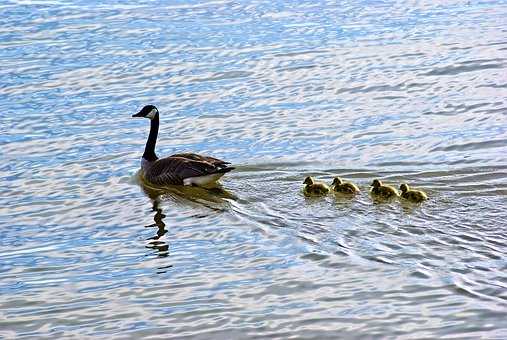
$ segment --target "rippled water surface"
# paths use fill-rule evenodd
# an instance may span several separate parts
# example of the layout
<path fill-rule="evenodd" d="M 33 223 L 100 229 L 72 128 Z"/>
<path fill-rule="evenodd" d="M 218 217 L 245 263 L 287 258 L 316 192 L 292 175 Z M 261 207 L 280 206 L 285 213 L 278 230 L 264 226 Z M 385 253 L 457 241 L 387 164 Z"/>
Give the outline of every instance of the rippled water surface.
<path fill-rule="evenodd" d="M 296 1 L 10 1 L 0 3 L 0 338 L 199 338 L 203 339 L 300 338 L 507 338 L 507 3 L 503 1 Z M 161 156 L 180 151 L 195 151 L 231 161 L 238 168 L 223 178 L 223 192 L 180 187 L 161 192 L 138 183 L 136 176 L 149 127 L 148 121 L 129 117 L 145 104 L 157 104 L 162 116 L 157 151 Z M 373 177 L 397 186 L 402 180 L 428 192 L 429 201 L 419 206 L 398 201 L 374 203 L 367 192 Z M 336 174 L 357 183 L 363 192 L 354 199 L 330 196 L 319 199 L 306 199 L 301 192 L 303 178 L 310 175 L 329 183 Z"/>

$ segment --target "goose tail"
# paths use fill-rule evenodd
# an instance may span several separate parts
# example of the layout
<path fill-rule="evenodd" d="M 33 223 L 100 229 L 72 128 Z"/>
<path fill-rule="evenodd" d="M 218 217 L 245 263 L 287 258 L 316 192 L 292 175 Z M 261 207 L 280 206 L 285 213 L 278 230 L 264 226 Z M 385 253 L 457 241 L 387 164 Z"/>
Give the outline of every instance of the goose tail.
<path fill-rule="evenodd" d="M 191 177 L 183 179 L 183 184 L 186 185 L 192 185 L 201 186 L 205 187 L 218 181 L 225 173 L 229 172 L 235 168 L 233 167 L 224 167 L 222 168 L 216 169 L 215 171 L 206 175 L 201 176 Z"/>
<path fill-rule="evenodd" d="M 215 173 L 220 173 L 224 174 L 229 172 L 235 169 L 235 167 L 231 167 L 228 166 L 224 167 L 223 167 L 216 170 Z"/>

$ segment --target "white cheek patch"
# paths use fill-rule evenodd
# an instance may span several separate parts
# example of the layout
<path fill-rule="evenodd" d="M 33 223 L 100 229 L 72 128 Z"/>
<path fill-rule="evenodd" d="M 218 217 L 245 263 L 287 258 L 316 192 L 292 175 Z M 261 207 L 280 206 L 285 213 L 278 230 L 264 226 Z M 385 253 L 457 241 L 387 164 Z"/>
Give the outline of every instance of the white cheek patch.
<path fill-rule="evenodd" d="M 159 111 L 155 108 L 151 110 L 150 113 L 149 113 L 145 116 L 150 119 L 153 119 L 158 112 Z"/>

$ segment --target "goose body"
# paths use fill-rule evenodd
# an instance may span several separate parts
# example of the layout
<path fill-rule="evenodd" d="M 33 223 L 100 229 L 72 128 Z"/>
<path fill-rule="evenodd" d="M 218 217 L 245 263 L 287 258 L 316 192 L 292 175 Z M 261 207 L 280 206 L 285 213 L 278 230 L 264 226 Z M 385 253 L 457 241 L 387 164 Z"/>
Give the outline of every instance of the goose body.
<path fill-rule="evenodd" d="M 371 190 L 372 195 L 383 198 L 388 198 L 397 197 L 398 193 L 396 189 L 392 187 L 387 185 L 383 185 L 381 181 L 377 179 L 374 179 L 371 185 L 373 187 Z"/>
<path fill-rule="evenodd" d="M 140 111 L 131 117 L 140 117 L 149 118 L 151 122 L 150 131 L 149 135 L 141 161 L 141 166 L 144 178 L 149 182 L 155 185 L 161 186 L 168 185 L 186 185 L 207 186 L 213 184 L 226 173 L 234 169 L 234 168 L 227 165 L 231 163 L 216 158 L 192 153 L 180 153 L 159 159 L 155 153 L 155 147 L 158 134 L 159 124 L 159 113 L 157 108 L 152 105 L 147 105 Z"/>
<path fill-rule="evenodd" d="M 401 195 L 401 197 L 413 202 L 418 203 L 427 200 L 427 196 L 423 191 L 415 190 L 411 190 L 407 184 L 404 183 L 400 185 Z"/>
<path fill-rule="evenodd" d="M 304 188 L 303 189 L 303 193 L 307 196 L 321 196 L 327 194 L 330 190 L 328 186 L 324 183 L 320 182 L 315 182 L 313 178 L 311 177 L 306 177 L 305 181 L 302 183 L 306 184 Z"/>
<path fill-rule="evenodd" d="M 335 192 L 349 194 L 355 194 L 360 192 L 360 191 L 357 186 L 352 183 L 348 182 L 343 182 L 340 177 L 335 177 L 332 183 L 333 189 Z"/>

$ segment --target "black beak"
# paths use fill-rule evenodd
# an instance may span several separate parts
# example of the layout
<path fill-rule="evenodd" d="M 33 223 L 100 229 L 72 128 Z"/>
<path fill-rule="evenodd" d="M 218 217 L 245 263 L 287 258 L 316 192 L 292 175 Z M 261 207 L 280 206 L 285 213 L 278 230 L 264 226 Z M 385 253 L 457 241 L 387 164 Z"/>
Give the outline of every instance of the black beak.
<path fill-rule="evenodd" d="M 132 117 L 143 117 L 141 113 L 141 111 L 137 113 L 132 115 Z"/>

